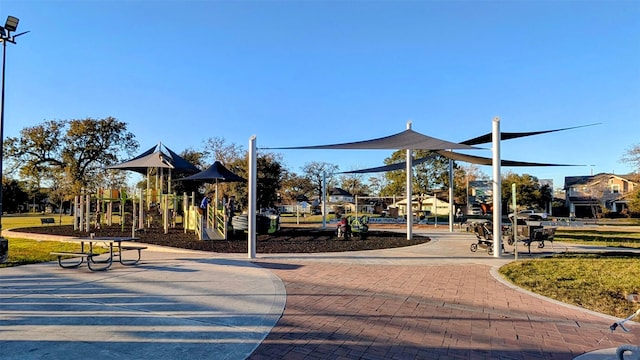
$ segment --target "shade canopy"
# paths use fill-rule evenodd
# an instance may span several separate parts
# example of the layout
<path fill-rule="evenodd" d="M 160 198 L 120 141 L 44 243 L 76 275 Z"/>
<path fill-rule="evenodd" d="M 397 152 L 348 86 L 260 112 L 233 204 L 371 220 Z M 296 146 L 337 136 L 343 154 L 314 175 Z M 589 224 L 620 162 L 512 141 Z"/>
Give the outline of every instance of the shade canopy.
<path fill-rule="evenodd" d="M 200 171 L 198 168 L 161 143 L 158 143 L 157 145 L 130 160 L 116 165 L 108 166 L 107 169 L 117 169 L 134 171 L 143 174 L 147 174 L 148 169 L 153 168 L 165 168 L 188 174 L 193 174 Z"/>
<path fill-rule="evenodd" d="M 267 149 L 307 149 L 311 150 L 316 149 L 390 149 L 433 150 L 456 149 L 478 149 L 473 146 L 451 142 L 431 137 L 417 132 L 410 129 L 408 129 L 399 133 L 384 137 L 368 140 L 354 142 L 324 145 L 286 147 L 264 148 Z"/>
<path fill-rule="evenodd" d="M 213 182 L 243 182 L 247 180 L 245 179 L 227 169 L 221 162 L 216 160 L 210 167 L 205 170 L 200 172 L 184 178 L 178 179 L 180 181 L 190 181 Z"/>
<path fill-rule="evenodd" d="M 451 151 L 440 150 L 428 156 L 412 160 L 412 165 L 418 165 L 434 157 L 438 154 L 452 160 L 461 161 L 474 164 L 491 166 L 493 162 L 492 158 L 482 157 L 458 153 Z M 406 162 L 403 161 L 389 165 L 355 170 L 350 171 L 340 172 L 342 174 L 358 174 L 382 172 L 402 170 L 406 170 Z M 547 163 L 529 162 L 506 160 L 500 160 L 501 166 L 512 167 L 543 167 L 566 166 L 583 166 L 585 165 L 565 164 L 557 164 Z"/>
<path fill-rule="evenodd" d="M 491 166 L 493 162 L 491 158 L 462 154 L 445 150 L 450 148 L 438 149 L 434 152 L 450 159 L 480 165 L 487 165 Z M 357 174 L 383 172 L 401 170 L 406 169 L 406 162 L 404 161 L 388 165 L 363 169 L 341 172 L 341 174 Z M 504 132 L 500 134 L 501 140 L 506 140 L 529 136 L 574 129 L 590 126 L 597 125 L 597 124 L 586 125 L 557 129 L 528 132 L 518 132 L 508 133 Z M 558 164 L 505 160 L 500 160 L 501 166 L 514 167 L 540 167 L 563 166 L 585 166 L 582 165 Z M 492 134 L 490 133 L 478 137 L 460 142 L 460 144 L 473 145 L 488 143 L 492 141 Z M 411 160 L 413 165 L 418 165 L 436 156 L 433 154 L 426 157 Z"/>
<path fill-rule="evenodd" d="M 585 127 L 591 126 L 598 125 L 598 123 L 594 124 L 584 125 L 578 126 L 558 129 L 537 131 L 529 132 L 501 132 L 500 137 L 501 140 L 508 140 L 523 137 L 542 134 L 554 132 L 563 131 Z M 476 145 L 488 143 L 492 143 L 492 133 L 489 133 L 461 142 L 461 144 L 472 145 Z"/>

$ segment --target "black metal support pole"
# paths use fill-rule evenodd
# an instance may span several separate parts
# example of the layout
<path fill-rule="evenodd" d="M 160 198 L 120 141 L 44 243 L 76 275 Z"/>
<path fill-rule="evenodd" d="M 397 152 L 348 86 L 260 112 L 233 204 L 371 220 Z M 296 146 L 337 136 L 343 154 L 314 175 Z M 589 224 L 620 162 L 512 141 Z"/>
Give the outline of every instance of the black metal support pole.
<path fill-rule="evenodd" d="M 5 74 L 6 52 L 6 45 L 7 39 L 3 39 L 2 42 L 3 48 L 2 61 L 2 65 L 0 109 L 0 263 L 6 263 L 8 256 L 8 240 L 2 237 L 2 226 L 3 204 L 3 193 L 2 189 L 3 169 L 3 158 L 4 154 L 3 149 L 3 139 L 4 117 L 5 86 Z"/>

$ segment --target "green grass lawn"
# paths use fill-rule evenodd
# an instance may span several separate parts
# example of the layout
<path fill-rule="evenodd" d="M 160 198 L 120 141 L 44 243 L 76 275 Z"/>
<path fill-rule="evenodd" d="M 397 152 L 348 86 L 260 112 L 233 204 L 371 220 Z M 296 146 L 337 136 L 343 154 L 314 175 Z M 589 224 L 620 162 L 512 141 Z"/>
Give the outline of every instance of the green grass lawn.
<path fill-rule="evenodd" d="M 561 229 L 557 230 L 554 239 L 556 241 L 560 241 L 583 244 L 614 247 L 621 247 L 640 248 L 640 226 L 638 232 L 634 232 L 613 230 L 609 230 L 603 231 L 586 228 L 570 229 Z"/>
<path fill-rule="evenodd" d="M 40 219 L 43 218 L 53 218 L 56 224 L 69 225 L 73 224 L 73 216 L 66 215 L 52 214 L 47 214 L 35 213 L 33 214 L 11 214 L 2 216 L 2 229 L 5 230 L 16 228 L 25 227 L 33 227 L 42 225 Z"/>
<path fill-rule="evenodd" d="M 627 295 L 640 293 L 640 257 L 596 255 L 592 254 L 561 254 L 549 258 L 535 259 L 510 263 L 500 268 L 499 272 L 508 280 L 518 286 L 536 293 L 567 303 L 583 307 L 595 311 L 623 318 L 628 316 L 640 307 L 639 303 L 632 303 L 627 300 Z"/>
<path fill-rule="evenodd" d="M 57 256 L 48 254 L 51 252 L 68 251 L 80 251 L 80 244 L 55 241 L 42 241 L 14 238 L 8 238 L 9 242 L 8 260 L 5 264 L 0 264 L 0 268 L 14 266 L 44 262 L 57 260 Z M 40 221 L 41 218 L 48 218 L 52 217 L 56 220 L 56 224 L 69 225 L 73 223 L 73 216 L 48 214 L 44 215 L 40 214 L 23 214 L 19 215 L 2 215 L 2 229 L 10 229 L 24 227 L 28 227 L 43 226 Z M 54 225 L 43 225 L 46 226 L 56 226 Z"/>
<path fill-rule="evenodd" d="M 640 256 L 617 256 L 613 254 L 561 254 L 548 258 L 528 260 L 511 263 L 502 267 L 499 272 L 511 282 L 518 286 L 536 293 L 567 303 L 583 307 L 595 311 L 619 317 L 626 317 L 635 311 L 640 304 L 627 301 L 627 294 L 640 294 Z M 617 230 L 614 225 L 605 228 L 606 230 L 588 227 L 572 229 L 558 229 L 553 240 L 572 243 L 614 247 L 640 248 L 640 227 L 635 231 Z"/>

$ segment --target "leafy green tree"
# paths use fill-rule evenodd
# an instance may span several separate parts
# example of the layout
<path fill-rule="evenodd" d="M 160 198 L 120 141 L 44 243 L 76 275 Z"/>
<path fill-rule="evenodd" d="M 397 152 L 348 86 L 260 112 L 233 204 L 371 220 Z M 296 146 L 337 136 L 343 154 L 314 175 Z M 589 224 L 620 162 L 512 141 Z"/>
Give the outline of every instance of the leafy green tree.
<path fill-rule="evenodd" d="M 631 196 L 628 205 L 630 214 L 635 217 L 636 217 L 640 216 L 640 190 L 636 190 Z"/>
<path fill-rule="evenodd" d="M 25 204 L 29 201 L 29 195 L 23 187 L 24 185 L 17 180 L 13 179 L 8 179 L 3 177 L 2 180 L 3 204 L 3 211 L 10 212 L 20 212 L 26 210 Z"/>
<path fill-rule="evenodd" d="M 626 151 L 622 158 L 622 162 L 627 163 L 635 167 L 636 180 L 640 182 L 640 144 L 634 145 Z M 630 195 L 630 199 L 628 204 L 629 208 L 629 212 L 634 216 L 640 216 L 640 188 L 635 190 L 633 194 Z"/>
<path fill-rule="evenodd" d="M 41 179 L 50 181 L 54 178 L 62 176 L 66 177 L 71 185 L 71 192 L 78 194 L 82 187 L 93 190 L 100 186 L 104 178 L 104 167 L 120 162 L 123 153 L 130 157 L 139 147 L 134 135 L 127 130 L 127 124 L 112 117 L 101 119 L 57 120 L 44 121 L 44 123 L 22 129 L 19 137 L 12 137 L 5 139 L 5 155 L 10 162 L 23 173 L 42 176 Z"/>
<path fill-rule="evenodd" d="M 284 171 L 280 193 L 280 201 L 284 203 L 294 203 L 299 196 L 305 196 L 310 198 L 314 192 L 314 186 L 308 178 L 302 177 L 292 172 Z"/>
<path fill-rule="evenodd" d="M 412 185 L 414 194 L 427 194 L 437 190 L 445 190 L 449 188 L 449 163 L 448 159 L 431 151 L 421 150 L 414 150 L 413 155 L 414 159 L 429 157 L 427 161 L 413 166 L 413 181 Z M 389 171 L 385 175 L 388 182 L 381 192 L 385 196 L 404 195 L 406 184 L 406 170 Z M 397 150 L 388 158 L 384 160 L 385 164 L 389 165 L 400 162 L 406 161 L 406 150 Z M 454 170 L 458 167 L 454 163 Z"/>
<path fill-rule="evenodd" d="M 545 209 L 547 205 L 552 201 L 553 197 L 552 189 L 547 185 L 541 185 L 537 177 L 526 174 L 520 175 L 510 172 L 503 176 L 502 183 L 502 207 L 505 211 L 510 207 L 512 194 L 512 184 L 516 183 L 516 198 L 519 209 L 517 210 L 531 208 L 538 210 Z"/>
<path fill-rule="evenodd" d="M 263 208 L 274 207 L 278 199 L 278 194 L 280 191 L 284 169 L 281 163 L 280 155 L 273 153 L 259 153 L 257 157 L 257 191 L 256 198 L 258 208 Z M 226 189 L 224 193 L 230 196 L 232 195 L 236 197 L 236 203 L 246 208 L 248 201 L 248 186 L 247 182 L 234 182 L 230 183 L 223 183 Z M 248 180 L 248 153 L 244 159 L 239 159 L 225 166 L 231 171 Z"/>

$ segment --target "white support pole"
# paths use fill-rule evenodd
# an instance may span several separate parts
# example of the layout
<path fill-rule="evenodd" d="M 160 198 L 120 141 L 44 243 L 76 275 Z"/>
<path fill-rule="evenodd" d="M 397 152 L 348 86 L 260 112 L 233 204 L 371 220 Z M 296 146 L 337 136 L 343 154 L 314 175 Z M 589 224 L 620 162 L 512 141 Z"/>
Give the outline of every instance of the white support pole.
<path fill-rule="evenodd" d="M 79 229 L 81 232 L 81 222 L 78 220 L 80 219 L 79 212 L 81 202 L 80 197 L 76 195 L 74 198 L 74 206 L 73 210 L 74 222 L 74 231 L 78 231 Z"/>
<path fill-rule="evenodd" d="M 90 201 L 91 197 L 90 193 L 87 192 L 86 196 L 85 205 L 86 214 L 85 221 L 85 231 L 89 232 L 90 230 L 90 212 L 91 206 Z"/>
<path fill-rule="evenodd" d="M 512 228 L 512 232 L 514 247 L 514 253 L 515 261 L 519 260 L 518 259 L 517 240 L 517 209 L 516 188 L 516 184 L 512 182 L 512 199 L 513 215 Z"/>
<path fill-rule="evenodd" d="M 493 154 L 492 164 L 493 174 L 493 235 L 494 257 L 500 257 L 502 254 L 502 229 L 501 224 L 502 220 L 501 201 L 501 169 L 500 146 L 500 118 L 496 116 L 493 120 L 493 129 L 492 136 L 493 148 L 492 146 Z"/>
<path fill-rule="evenodd" d="M 436 192 L 434 192 L 433 204 L 434 220 L 434 227 L 437 228 L 438 224 L 438 218 L 437 201 L 438 201 Z"/>
<path fill-rule="evenodd" d="M 137 222 L 136 208 L 135 195 L 132 199 L 132 222 L 131 233 L 131 237 L 135 237 L 136 229 L 136 220 Z"/>
<path fill-rule="evenodd" d="M 144 229 L 144 212 L 143 189 L 139 189 L 139 208 L 138 225 L 138 229 Z"/>
<path fill-rule="evenodd" d="M 183 212 L 182 219 L 183 229 L 184 233 L 188 233 L 187 232 L 189 221 L 189 214 L 188 197 L 186 192 L 183 192 L 183 197 L 182 206 Z"/>
<path fill-rule="evenodd" d="M 322 199 L 322 227 L 324 229 L 326 229 L 326 178 L 326 173 L 323 173 L 322 182 L 322 195 L 321 193 Z"/>
<path fill-rule="evenodd" d="M 454 175 L 453 171 L 454 169 L 453 164 L 453 160 L 449 158 L 449 231 L 452 232 L 454 231 L 454 219 L 453 217 L 455 213 L 454 194 Z"/>
<path fill-rule="evenodd" d="M 357 219 L 358 215 L 358 195 L 355 195 L 355 216 Z"/>
<path fill-rule="evenodd" d="M 79 215 L 78 216 L 79 231 L 87 231 L 89 230 L 84 228 L 85 223 L 84 218 L 85 220 L 85 190 L 83 187 L 81 190 L 81 194 L 79 200 L 79 205 L 77 209 Z"/>
<path fill-rule="evenodd" d="M 168 233 L 169 221 L 168 216 L 169 218 L 168 199 L 168 194 L 162 197 L 162 203 L 163 207 L 162 211 L 163 217 L 163 221 L 164 233 L 166 234 Z"/>
<path fill-rule="evenodd" d="M 249 196 L 248 209 L 248 258 L 253 259 L 256 257 L 256 220 L 257 198 L 257 165 L 256 142 L 256 137 L 255 135 L 250 138 L 249 142 L 248 187 L 249 185 L 248 192 Z"/>
<path fill-rule="evenodd" d="M 412 227 L 413 223 L 412 200 L 412 149 L 406 149 L 406 196 L 407 204 L 406 208 L 407 234 L 407 240 L 412 240 Z M 408 120 L 407 125 L 407 130 L 411 129 L 412 122 Z"/>

